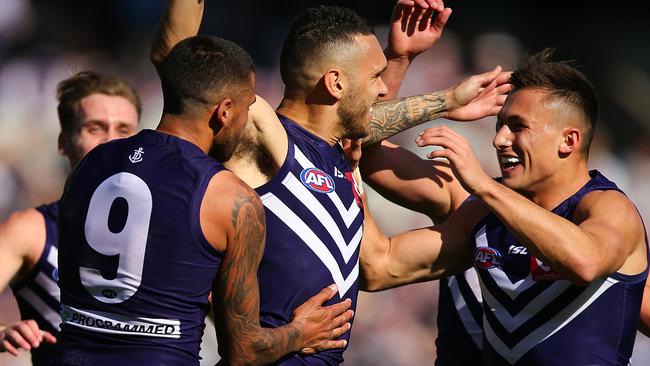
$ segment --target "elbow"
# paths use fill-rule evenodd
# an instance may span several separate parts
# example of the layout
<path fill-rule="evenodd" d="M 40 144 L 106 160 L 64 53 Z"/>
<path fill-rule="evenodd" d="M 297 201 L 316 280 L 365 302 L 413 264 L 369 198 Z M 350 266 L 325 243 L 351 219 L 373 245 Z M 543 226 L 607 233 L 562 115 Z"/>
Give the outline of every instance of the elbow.
<path fill-rule="evenodd" d="M 389 276 L 385 266 L 381 264 L 379 260 L 371 261 L 364 261 L 362 257 L 360 261 L 361 270 L 361 274 L 359 282 L 359 289 L 366 292 L 377 292 L 386 289 L 390 281 L 387 280 Z"/>
<path fill-rule="evenodd" d="M 568 269 L 567 277 L 570 281 L 579 286 L 587 286 L 597 279 L 602 277 L 602 273 L 593 262 L 591 263 L 588 261 L 578 261 L 573 268 Z"/>
<path fill-rule="evenodd" d="M 359 282 L 359 288 L 361 291 L 370 292 L 377 292 L 383 290 L 383 288 L 380 282 L 367 276 L 362 276 Z"/>

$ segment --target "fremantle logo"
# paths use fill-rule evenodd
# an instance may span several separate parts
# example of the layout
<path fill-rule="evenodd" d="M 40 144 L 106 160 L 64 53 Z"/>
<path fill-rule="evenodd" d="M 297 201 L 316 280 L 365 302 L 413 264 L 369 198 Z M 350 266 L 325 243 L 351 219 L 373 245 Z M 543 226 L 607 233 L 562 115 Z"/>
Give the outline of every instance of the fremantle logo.
<path fill-rule="evenodd" d="M 333 180 L 328 174 L 321 170 L 317 168 L 307 168 L 302 171 L 300 175 L 300 179 L 303 184 L 308 188 L 313 191 L 321 193 L 329 193 L 335 191 L 335 185 Z"/>
<path fill-rule="evenodd" d="M 488 269 L 498 267 L 502 265 L 502 260 L 501 255 L 499 251 L 493 248 L 485 246 L 477 247 L 474 253 L 474 264 L 477 269 Z"/>

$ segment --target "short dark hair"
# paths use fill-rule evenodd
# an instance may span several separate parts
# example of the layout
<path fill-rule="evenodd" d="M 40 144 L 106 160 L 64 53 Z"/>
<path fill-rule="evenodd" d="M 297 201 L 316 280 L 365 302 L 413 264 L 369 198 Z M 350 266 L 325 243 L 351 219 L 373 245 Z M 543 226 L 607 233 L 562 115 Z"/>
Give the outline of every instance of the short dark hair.
<path fill-rule="evenodd" d="M 296 86 L 300 76 L 307 65 L 327 55 L 331 50 L 333 46 L 346 46 L 354 42 L 354 37 L 358 35 L 370 35 L 375 33 L 372 28 L 365 19 L 350 9 L 338 6 L 320 6 L 307 10 L 295 19 L 291 29 L 284 43 L 281 55 L 280 66 L 282 79 L 288 88 Z"/>
<path fill-rule="evenodd" d="M 136 108 L 139 120 L 141 116 L 142 108 L 141 101 L 135 89 L 124 80 L 115 75 L 102 73 L 94 71 L 82 71 L 58 83 L 56 96 L 58 101 L 57 111 L 62 132 L 70 135 L 76 132 L 81 126 L 82 119 L 80 101 L 84 98 L 92 94 L 103 94 L 111 96 L 119 96 L 125 98 Z"/>
<path fill-rule="evenodd" d="M 574 67 L 573 62 L 569 61 L 551 61 L 555 49 L 547 48 L 538 53 L 527 57 L 522 65 L 513 72 L 511 79 L 515 91 L 526 88 L 539 88 L 549 91 L 552 96 L 569 103 L 584 113 L 586 125 L 584 143 L 581 150 L 587 155 L 594 135 L 598 118 L 598 101 L 594 87 L 584 74 Z"/>
<path fill-rule="evenodd" d="M 164 112 L 175 114 L 193 114 L 197 107 L 208 107 L 220 101 L 230 93 L 237 92 L 248 85 L 250 75 L 254 70 L 253 62 L 248 53 L 235 43 L 218 37 L 199 35 L 184 40 L 175 45 L 160 65 L 159 70 L 164 100 Z"/>

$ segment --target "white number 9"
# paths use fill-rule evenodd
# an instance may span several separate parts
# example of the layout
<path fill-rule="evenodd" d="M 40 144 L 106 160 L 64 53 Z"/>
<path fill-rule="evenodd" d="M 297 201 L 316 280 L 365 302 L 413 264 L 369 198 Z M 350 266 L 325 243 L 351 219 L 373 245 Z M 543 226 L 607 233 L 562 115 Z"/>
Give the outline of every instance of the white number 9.
<path fill-rule="evenodd" d="M 94 298 L 105 303 L 120 303 L 125 301 L 135 294 L 141 284 L 145 253 L 152 209 L 152 197 L 150 189 L 142 179 L 130 173 L 122 172 L 110 177 L 101 183 L 92 195 L 87 213 L 85 225 L 85 236 L 88 243 L 94 250 L 106 256 L 120 255 L 116 278 L 110 280 L 105 278 L 98 269 L 79 266 L 81 282 Z M 115 200 L 120 197 L 127 201 L 128 207 L 128 212 L 123 229 L 117 233 L 112 233 L 108 226 L 108 221 L 111 208 Z"/>

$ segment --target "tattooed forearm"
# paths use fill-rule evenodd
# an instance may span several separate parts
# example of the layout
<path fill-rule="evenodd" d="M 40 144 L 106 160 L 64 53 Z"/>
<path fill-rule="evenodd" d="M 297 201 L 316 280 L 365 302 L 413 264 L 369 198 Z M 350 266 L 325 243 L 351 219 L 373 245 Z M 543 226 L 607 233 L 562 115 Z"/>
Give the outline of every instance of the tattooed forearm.
<path fill-rule="evenodd" d="M 404 130 L 428 121 L 439 118 L 443 115 L 447 108 L 445 100 L 445 91 L 430 93 L 387 101 L 374 104 L 372 112 L 373 117 L 370 123 L 370 135 L 364 139 L 363 144 L 366 145 L 378 142 L 390 137 Z"/>
<path fill-rule="evenodd" d="M 289 353 L 301 349 L 299 344 L 301 333 L 293 325 L 270 329 L 261 327 L 259 321 L 259 296 L 257 272 L 264 248 L 265 230 L 265 219 L 263 207 L 258 197 L 248 188 L 241 188 L 236 194 L 231 214 L 231 222 L 235 232 L 233 241 L 229 242 L 221 264 L 218 277 L 215 282 L 213 299 L 215 315 L 220 321 L 216 322 L 220 354 L 231 365 L 243 364 L 250 365 L 266 364 L 272 362 Z"/>

